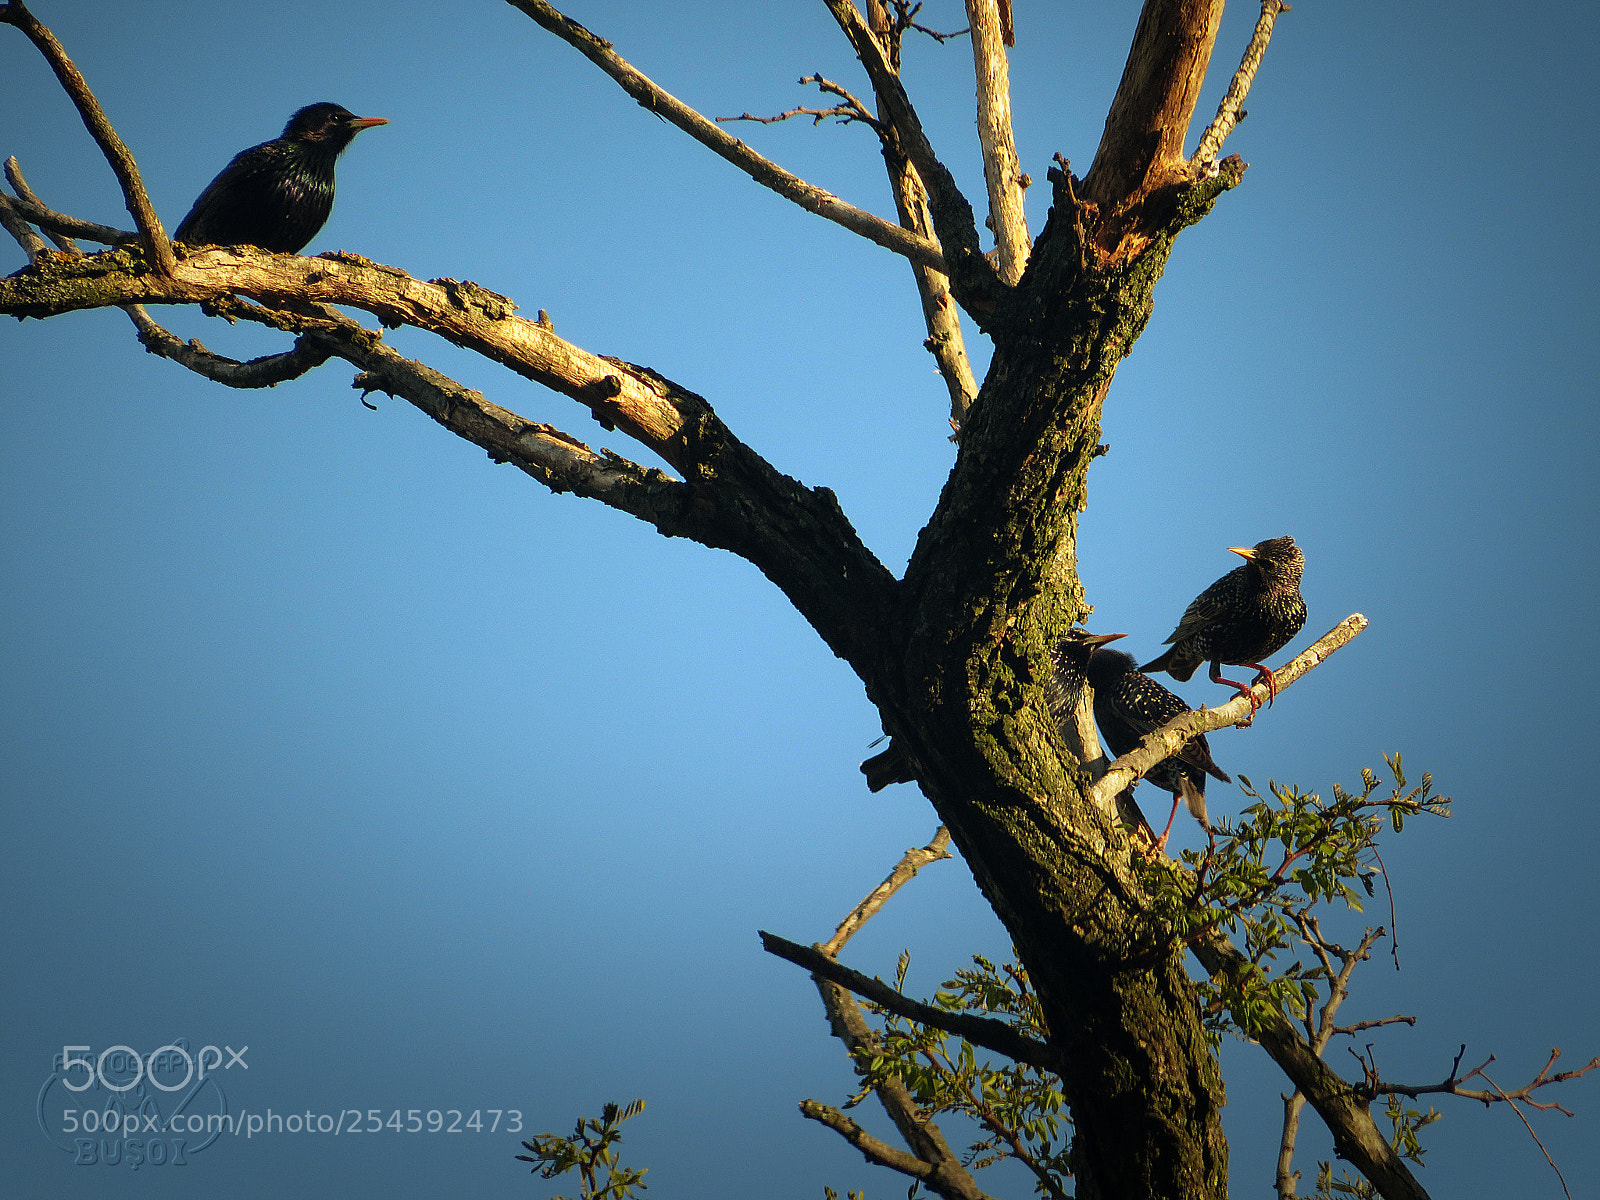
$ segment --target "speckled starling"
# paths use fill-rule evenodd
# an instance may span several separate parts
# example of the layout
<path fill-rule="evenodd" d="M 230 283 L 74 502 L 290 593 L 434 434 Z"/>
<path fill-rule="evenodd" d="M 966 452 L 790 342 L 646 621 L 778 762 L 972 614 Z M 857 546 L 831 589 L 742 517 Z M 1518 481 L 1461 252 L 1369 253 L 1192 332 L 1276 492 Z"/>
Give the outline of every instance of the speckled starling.
<path fill-rule="evenodd" d="M 241 151 L 206 188 L 172 236 L 185 244 L 254 245 L 272 252 L 297 253 L 307 245 L 327 221 L 334 202 L 336 159 L 361 129 L 388 123 L 386 118 L 358 118 L 338 104 L 323 102 L 304 107 L 293 114 L 280 138 Z"/>
<path fill-rule="evenodd" d="M 1146 735 L 1183 713 L 1190 711 L 1189 704 L 1140 671 L 1132 655 L 1099 647 L 1091 653 L 1086 676 L 1093 693 L 1093 704 L 1097 725 L 1114 758 L 1135 750 Z M 1191 813 L 1208 830 L 1204 793 L 1207 774 L 1226 784 L 1232 779 L 1214 764 L 1206 738 L 1202 735 L 1189 742 L 1176 754 L 1160 761 L 1142 777 L 1175 797 L 1165 830 L 1157 841 L 1158 848 L 1165 845 L 1181 798 Z"/>
<path fill-rule="evenodd" d="M 1247 562 L 1216 581 L 1188 606 L 1175 632 L 1166 640 L 1173 648 L 1140 669 L 1150 672 L 1167 671 L 1176 679 L 1186 682 L 1200 663 L 1210 660 L 1209 679 L 1230 685 L 1251 699 L 1252 715 L 1259 705 L 1249 685 L 1221 677 L 1221 664 L 1250 666 L 1258 672 L 1253 682 L 1267 685 L 1270 704 L 1277 688 L 1271 671 L 1261 661 L 1286 646 L 1303 627 L 1308 613 L 1299 589 L 1305 556 L 1289 536 L 1265 540 L 1251 548 L 1229 547 L 1230 551 L 1246 558 Z"/>
<path fill-rule="evenodd" d="M 1058 726 L 1063 729 L 1071 722 L 1084 685 L 1085 675 L 1091 652 L 1097 647 L 1126 636 L 1122 634 L 1095 635 L 1082 628 L 1072 628 L 1052 652 L 1053 671 L 1045 686 L 1048 706 Z M 894 783 L 915 781 L 915 771 L 901 752 L 892 741 L 885 750 L 861 763 L 859 768 L 867 778 L 869 789 L 876 792 Z"/>

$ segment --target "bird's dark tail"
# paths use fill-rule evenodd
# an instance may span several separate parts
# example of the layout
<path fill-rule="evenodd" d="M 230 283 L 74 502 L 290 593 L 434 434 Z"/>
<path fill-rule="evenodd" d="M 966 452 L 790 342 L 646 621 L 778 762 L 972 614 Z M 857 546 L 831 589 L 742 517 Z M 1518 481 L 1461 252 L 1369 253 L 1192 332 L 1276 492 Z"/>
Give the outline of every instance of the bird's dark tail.
<path fill-rule="evenodd" d="M 1147 673 L 1166 671 L 1175 679 L 1182 682 L 1188 681 L 1199 664 L 1198 660 L 1191 662 L 1177 656 L 1178 647 L 1174 646 L 1156 659 L 1139 667 L 1140 671 Z"/>
<path fill-rule="evenodd" d="M 860 763 L 859 768 L 865 776 L 870 791 L 877 792 L 894 783 L 914 781 L 915 777 L 908 762 L 892 741 L 885 750 Z"/>
<path fill-rule="evenodd" d="M 1190 781 L 1188 777 L 1180 774 L 1180 784 L 1184 801 L 1189 812 L 1204 828 L 1209 829 L 1206 803 L 1203 790 Z"/>

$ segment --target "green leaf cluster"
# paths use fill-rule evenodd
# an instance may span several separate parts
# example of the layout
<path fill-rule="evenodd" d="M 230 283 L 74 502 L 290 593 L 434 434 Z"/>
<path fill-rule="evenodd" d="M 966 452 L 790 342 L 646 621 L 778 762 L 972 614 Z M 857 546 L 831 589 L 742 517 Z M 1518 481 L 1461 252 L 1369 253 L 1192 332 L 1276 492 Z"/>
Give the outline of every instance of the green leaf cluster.
<path fill-rule="evenodd" d="M 581 1179 L 580 1200 L 627 1200 L 648 1187 L 642 1180 L 649 1168 L 624 1168 L 619 1163 L 617 1148 L 621 1141 L 620 1125 L 640 1112 L 646 1107 L 643 1099 L 635 1099 L 623 1108 L 612 1102 L 604 1105 L 601 1118 L 579 1117 L 571 1138 L 550 1134 L 539 1134 L 522 1144 L 531 1154 L 516 1156 L 518 1160 L 536 1164 L 533 1170 L 547 1180 L 577 1169 Z M 564 1196 L 552 1200 L 570 1200 Z"/>

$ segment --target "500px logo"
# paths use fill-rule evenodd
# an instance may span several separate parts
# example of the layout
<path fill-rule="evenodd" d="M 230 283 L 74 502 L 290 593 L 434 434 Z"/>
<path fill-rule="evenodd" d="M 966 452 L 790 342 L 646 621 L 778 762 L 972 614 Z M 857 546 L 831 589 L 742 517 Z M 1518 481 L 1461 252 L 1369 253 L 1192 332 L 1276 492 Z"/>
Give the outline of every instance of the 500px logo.
<path fill-rule="evenodd" d="M 238 1049 L 207 1044 L 194 1054 L 187 1039 L 179 1038 L 142 1055 L 126 1044 L 113 1045 L 96 1052 L 91 1045 L 67 1045 L 53 1058 L 52 1069 L 37 1097 L 37 1118 L 44 1137 L 79 1165 L 184 1166 L 192 1155 L 209 1148 L 228 1127 L 228 1103 L 217 1075 L 236 1066 L 248 1071 L 247 1046 Z"/>

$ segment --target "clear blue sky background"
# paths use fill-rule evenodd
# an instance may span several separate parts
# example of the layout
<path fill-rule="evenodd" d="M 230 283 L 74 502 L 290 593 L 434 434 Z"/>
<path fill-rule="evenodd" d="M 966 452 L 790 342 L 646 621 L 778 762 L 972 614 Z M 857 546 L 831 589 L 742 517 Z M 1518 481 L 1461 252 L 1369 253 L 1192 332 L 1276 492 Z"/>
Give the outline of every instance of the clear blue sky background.
<path fill-rule="evenodd" d="M 758 951 L 756 928 L 817 940 L 937 821 L 914 786 L 869 797 L 855 768 L 879 728 L 857 682 L 753 568 L 585 501 L 552 495 L 393 400 L 363 409 L 339 365 L 267 392 L 230 392 L 142 352 L 119 312 L 0 327 L 0 613 L 4 991 L 0 993 L 0 1148 L 16 1196 L 548 1196 L 502 1133 L 273 1136 L 215 1145 L 184 1167 L 75 1166 L 40 1135 L 34 1106 L 62 1045 L 248 1044 L 247 1064 L 221 1077 L 232 1111 L 521 1109 L 525 1132 L 562 1130 L 609 1099 L 649 1099 L 626 1144 L 660 1196 L 820 1195 L 823 1184 L 889 1196 L 904 1187 L 796 1113 L 798 1099 L 844 1100 L 852 1079 L 803 973 Z M 1514 1086 L 1560 1045 L 1572 1066 L 1598 1052 L 1593 785 L 1595 394 L 1595 13 L 1591 5 L 1307 3 L 1285 16 L 1230 148 L 1252 164 L 1244 183 L 1178 243 L 1147 332 L 1111 391 L 1080 551 L 1097 627 L 1152 655 L 1190 598 L 1237 561 L 1224 548 L 1291 532 L 1307 550 L 1308 639 L 1360 610 L 1372 629 L 1247 730 L 1212 737 L 1226 770 L 1326 790 L 1396 749 L 1458 801 L 1454 820 L 1419 822 L 1383 844 L 1399 910 L 1401 972 L 1382 953 L 1359 972 L 1347 1019 L 1413 1013 L 1417 1028 L 1368 1034 L 1393 1079 L 1440 1080 L 1459 1046 Z M 345 248 L 423 276 L 467 277 L 550 314 L 563 337 L 655 368 L 704 394 L 742 437 L 807 484 L 830 486 L 883 561 L 901 568 L 953 457 L 906 265 L 764 191 L 634 103 L 570 49 L 501 3 L 38 3 L 133 148 L 169 229 L 233 152 L 276 135 L 292 109 L 325 98 L 393 123 L 362 135 L 341 162 L 338 208 L 311 251 Z M 573 0 L 570 10 L 666 87 L 711 115 L 816 103 L 794 80 L 816 71 L 867 91 L 823 6 Z M 1013 94 L 1034 229 L 1043 222 L 1052 152 L 1088 166 L 1138 5 L 1018 2 Z M 55 208 L 126 226 L 113 179 L 39 58 L 14 30 L 0 30 L 1 143 Z M 958 860 L 931 868 L 851 945 L 849 962 L 885 975 L 910 946 L 913 991 L 929 991 L 976 952 L 1005 955 L 1005 937 Z M 1561 1194 L 1540 1152 L 1511 1113 L 1448 1100 L 1422 1177 L 1435 1196 Z M 737 132 L 795 172 L 881 214 L 891 211 L 870 133 L 793 123 Z M 967 44 L 910 43 L 906 77 L 944 160 L 981 196 Z M 1256 1048 L 1225 1047 L 1235 1194 L 1268 1192 L 1284 1080 Z M 519 412 L 633 454 L 564 400 L 407 329 L 391 340 Z M 1600 1080 L 1582 1080 L 1533 1123 L 1579 1197 L 1600 1181 Z M 236 357 L 275 351 L 286 339 L 170 310 L 171 327 Z M 1200 111 L 1209 117 L 1257 11 L 1235 3 Z M 958 28 L 959 4 L 934 0 L 923 19 Z M 1327 1141 L 1313 1124 L 1302 1142 L 1307 1175 Z M 1180 690 L 1195 704 L 1220 698 L 1203 678 Z M 1240 795 L 1216 786 L 1213 812 L 1237 811 Z M 1027 1195 L 1016 1174 L 987 1187 Z"/>

